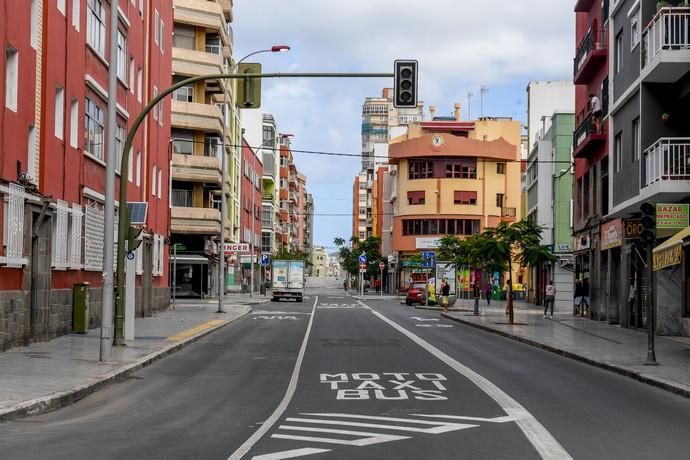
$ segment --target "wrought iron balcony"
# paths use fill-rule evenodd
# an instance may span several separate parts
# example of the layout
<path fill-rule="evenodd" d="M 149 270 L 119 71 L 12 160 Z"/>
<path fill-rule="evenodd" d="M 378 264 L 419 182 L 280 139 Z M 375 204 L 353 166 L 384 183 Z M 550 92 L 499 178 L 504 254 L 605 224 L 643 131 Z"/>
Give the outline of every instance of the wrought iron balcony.
<path fill-rule="evenodd" d="M 593 28 L 591 27 L 579 45 L 574 60 L 574 84 L 583 84 L 588 82 L 593 78 L 597 71 L 606 61 L 608 52 L 607 47 L 607 28 Z"/>
<path fill-rule="evenodd" d="M 596 120 L 593 114 L 585 115 L 585 112 L 581 112 L 578 116 L 578 122 L 573 139 L 573 157 L 580 157 L 585 156 L 595 149 L 606 143 L 606 124 L 602 119 Z"/>

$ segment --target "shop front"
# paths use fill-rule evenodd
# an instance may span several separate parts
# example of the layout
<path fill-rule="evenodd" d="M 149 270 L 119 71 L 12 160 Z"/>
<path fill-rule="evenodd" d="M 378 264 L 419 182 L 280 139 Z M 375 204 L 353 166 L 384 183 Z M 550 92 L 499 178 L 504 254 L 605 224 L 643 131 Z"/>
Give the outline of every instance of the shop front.
<path fill-rule="evenodd" d="M 614 219 L 601 224 L 600 229 L 601 265 L 601 285 L 605 287 L 603 302 L 600 309 L 603 313 L 600 317 L 601 320 L 607 319 L 610 324 L 619 324 L 621 316 L 625 316 L 624 305 L 620 302 L 619 288 L 621 279 L 620 275 L 621 257 L 621 248 L 623 241 L 622 219 Z"/>
<path fill-rule="evenodd" d="M 656 247 L 653 251 L 653 268 L 655 276 L 655 295 L 657 311 L 657 332 L 664 335 L 675 335 L 690 336 L 690 227 L 687 227 Z"/>

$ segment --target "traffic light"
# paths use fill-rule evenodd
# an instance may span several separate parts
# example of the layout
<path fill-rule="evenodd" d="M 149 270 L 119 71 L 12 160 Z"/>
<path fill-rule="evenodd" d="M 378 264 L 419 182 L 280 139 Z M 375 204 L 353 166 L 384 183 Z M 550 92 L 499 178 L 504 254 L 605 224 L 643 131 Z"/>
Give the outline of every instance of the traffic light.
<path fill-rule="evenodd" d="M 641 205 L 640 209 L 642 213 L 641 221 L 642 229 L 640 235 L 643 240 L 647 242 L 651 242 L 655 240 L 656 236 L 656 206 L 650 202 L 646 202 Z"/>
<path fill-rule="evenodd" d="M 261 104 L 261 78 L 239 78 L 237 86 L 237 105 L 239 108 L 250 109 L 260 108 Z M 257 63 L 243 63 L 238 66 L 237 72 L 239 75 L 246 74 L 262 74 L 262 69 L 261 64 Z"/>
<path fill-rule="evenodd" d="M 126 238 L 127 248 L 128 252 L 133 252 L 141 245 L 142 241 L 139 237 L 142 233 L 142 229 L 130 226 L 129 226 L 127 230 L 127 234 Z"/>
<path fill-rule="evenodd" d="M 417 96 L 418 82 L 418 61 L 414 60 L 396 60 L 394 64 L 394 106 L 397 108 L 413 108 L 417 107 L 418 100 Z"/>

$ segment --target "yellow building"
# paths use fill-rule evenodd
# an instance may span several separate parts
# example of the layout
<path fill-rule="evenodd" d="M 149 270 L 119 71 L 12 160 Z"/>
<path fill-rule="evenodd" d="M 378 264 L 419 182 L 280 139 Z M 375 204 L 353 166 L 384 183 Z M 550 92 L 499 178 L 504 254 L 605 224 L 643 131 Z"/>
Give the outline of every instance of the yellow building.
<path fill-rule="evenodd" d="M 312 270 L 311 272 L 313 277 L 328 277 L 328 266 L 329 264 L 328 257 L 324 248 L 322 247 L 314 247 L 312 254 Z"/>
<path fill-rule="evenodd" d="M 393 196 L 394 208 L 392 247 L 402 262 L 401 281 L 404 286 L 416 270 L 404 268 L 404 258 L 437 248 L 439 238 L 450 233 L 461 237 L 476 234 L 501 222 L 514 222 L 521 219 L 521 177 L 520 162 L 521 128 L 520 123 L 511 119 L 484 118 L 476 121 L 464 122 L 459 120 L 459 107 L 454 118 L 437 117 L 431 121 L 410 125 L 407 134 L 392 140 L 389 149 L 390 163 L 396 167 Z"/>

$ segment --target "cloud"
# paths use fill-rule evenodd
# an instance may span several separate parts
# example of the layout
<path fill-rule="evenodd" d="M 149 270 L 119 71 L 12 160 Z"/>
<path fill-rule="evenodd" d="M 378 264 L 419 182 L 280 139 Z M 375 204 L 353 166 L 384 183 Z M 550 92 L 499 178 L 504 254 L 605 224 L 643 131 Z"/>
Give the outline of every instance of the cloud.
<path fill-rule="evenodd" d="M 287 53 L 257 55 L 267 71 L 321 71 L 390 72 L 395 58 L 414 58 L 420 61 L 420 97 L 427 106 L 436 105 L 440 114 L 451 113 L 453 101 L 467 102 L 467 92 L 473 92 L 472 115 L 479 115 L 479 86 L 488 85 L 491 90 L 486 96 L 485 113 L 522 117 L 524 113 L 525 88 L 529 80 L 572 79 L 575 17 L 571 0 L 428 0 L 424 2 L 409 0 L 236 0 L 235 5 L 235 54 L 239 58 L 255 50 L 278 44 L 288 44 L 293 48 Z M 281 79 L 264 82 L 262 111 L 275 115 L 280 131 L 296 134 L 292 146 L 297 149 L 360 153 L 361 106 L 365 97 L 378 95 L 382 88 L 393 84 L 389 79 L 327 80 Z M 297 167 L 308 176 L 308 186 L 315 196 L 351 197 L 353 179 L 360 167 L 359 159 L 296 154 Z M 329 244 L 336 235 L 349 236 L 350 222 L 348 218 L 317 218 L 315 228 L 316 242 Z M 351 203 L 347 200 L 317 202 L 317 212 L 351 213 Z"/>

